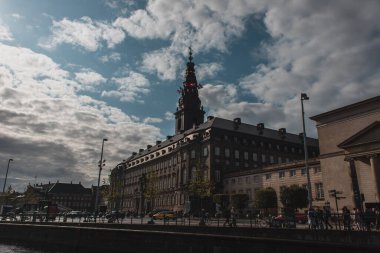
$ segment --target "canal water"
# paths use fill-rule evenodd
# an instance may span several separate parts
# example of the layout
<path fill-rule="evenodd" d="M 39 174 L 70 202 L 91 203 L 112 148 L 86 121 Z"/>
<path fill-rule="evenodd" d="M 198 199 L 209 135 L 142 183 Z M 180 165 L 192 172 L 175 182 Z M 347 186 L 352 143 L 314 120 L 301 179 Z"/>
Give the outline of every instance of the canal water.
<path fill-rule="evenodd" d="M 0 243 L 0 253 L 59 253 L 59 251 L 45 251 L 37 250 L 20 246 L 15 245 L 7 244 Z"/>

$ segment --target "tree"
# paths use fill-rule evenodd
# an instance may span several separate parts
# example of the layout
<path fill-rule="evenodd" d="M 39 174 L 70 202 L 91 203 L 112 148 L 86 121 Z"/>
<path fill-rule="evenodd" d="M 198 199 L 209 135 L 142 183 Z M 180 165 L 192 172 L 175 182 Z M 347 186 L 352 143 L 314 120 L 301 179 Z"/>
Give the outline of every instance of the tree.
<path fill-rule="evenodd" d="M 199 208 L 197 208 L 199 212 L 200 212 L 203 207 L 202 203 L 202 199 L 211 196 L 214 189 L 214 183 L 210 180 L 208 178 L 204 178 L 203 174 L 200 168 L 200 164 L 198 163 L 196 167 L 195 172 L 188 184 L 187 188 L 189 193 L 193 195 L 194 198 L 199 200 L 200 204 Z M 196 203 L 191 203 L 194 204 Z"/>
<path fill-rule="evenodd" d="M 147 201 L 147 211 L 153 210 L 155 204 L 154 201 L 156 197 L 158 192 L 156 183 L 157 181 L 157 177 L 156 173 L 152 172 L 149 172 L 146 178 L 146 186 L 144 194 L 144 196 Z"/>
<path fill-rule="evenodd" d="M 33 187 L 29 184 L 26 189 L 24 193 L 24 205 L 26 205 L 29 210 L 31 206 L 35 205 L 35 206 L 37 205 L 39 201 L 39 197 L 36 193 L 34 187 Z"/>
<path fill-rule="evenodd" d="M 233 194 L 231 197 L 231 202 L 232 206 L 233 206 L 239 210 L 240 210 L 247 207 L 249 199 L 249 196 L 246 194 Z"/>
<path fill-rule="evenodd" d="M 223 210 L 227 209 L 230 203 L 230 200 L 229 195 L 225 194 L 214 194 L 213 197 L 213 202 L 219 205 L 220 205 L 221 209 Z"/>
<path fill-rule="evenodd" d="M 112 173 L 108 176 L 108 178 L 103 180 L 103 185 L 101 193 L 104 198 L 108 201 L 108 205 L 112 208 L 114 207 L 114 208 L 118 209 L 120 200 L 122 196 L 121 191 L 123 191 L 124 184 L 123 180 L 114 173 L 110 172 Z"/>
<path fill-rule="evenodd" d="M 269 208 L 277 208 L 277 195 L 274 189 L 270 187 L 268 187 L 264 189 L 261 189 L 255 192 L 255 204 L 256 208 L 265 209 L 266 213 L 267 213 Z"/>
<path fill-rule="evenodd" d="M 304 188 L 297 185 L 292 185 L 289 187 L 285 187 L 281 190 L 280 195 L 280 200 L 284 207 L 289 208 L 295 209 L 300 208 L 304 208 L 308 206 L 308 193 L 307 189 Z"/>

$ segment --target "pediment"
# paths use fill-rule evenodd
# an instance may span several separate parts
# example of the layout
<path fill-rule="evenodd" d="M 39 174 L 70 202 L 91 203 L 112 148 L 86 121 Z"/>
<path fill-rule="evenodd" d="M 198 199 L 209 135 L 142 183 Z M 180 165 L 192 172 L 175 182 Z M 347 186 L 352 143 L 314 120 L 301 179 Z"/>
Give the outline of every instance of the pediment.
<path fill-rule="evenodd" d="M 347 139 L 338 145 L 339 148 L 345 149 L 353 147 L 361 146 L 366 145 L 371 145 L 375 143 L 380 143 L 380 121 L 375 121 L 375 122 L 366 127 Z"/>

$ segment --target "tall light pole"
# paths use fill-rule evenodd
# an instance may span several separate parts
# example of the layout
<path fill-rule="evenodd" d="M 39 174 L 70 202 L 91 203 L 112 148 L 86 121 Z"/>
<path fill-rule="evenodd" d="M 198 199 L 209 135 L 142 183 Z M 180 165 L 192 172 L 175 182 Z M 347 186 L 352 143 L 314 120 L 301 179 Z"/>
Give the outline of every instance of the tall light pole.
<path fill-rule="evenodd" d="M 107 138 L 103 138 L 102 143 L 101 153 L 101 157 L 98 165 L 99 169 L 98 181 L 97 185 L 96 196 L 95 206 L 94 209 L 95 215 L 97 214 L 98 205 L 99 197 L 100 178 L 101 174 L 102 168 L 104 165 L 105 159 L 103 162 L 103 156 L 104 142 L 109 140 Z M 96 220 L 96 216 L 95 216 L 95 220 Z"/>
<path fill-rule="evenodd" d="M 309 98 L 306 93 L 301 93 L 301 100 L 302 114 L 303 132 L 303 138 L 305 163 L 305 167 L 307 178 L 307 188 L 308 192 L 309 208 L 312 208 L 312 193 L 310 176 L 308 164 L 308 155 L 306 139 L 305 121 L 304 116 L 304 108 L 303 101 L 305 100 L 309 100 Z"/>
<path fill-rule="evenodd" d="M 9 159 L 8 162 L 6 173 L 4 184 L 3 189 L 3 194 L 5 191 L 6 184 L 9 168 L 10 162 L 14 160 L 13 159 Z"/>

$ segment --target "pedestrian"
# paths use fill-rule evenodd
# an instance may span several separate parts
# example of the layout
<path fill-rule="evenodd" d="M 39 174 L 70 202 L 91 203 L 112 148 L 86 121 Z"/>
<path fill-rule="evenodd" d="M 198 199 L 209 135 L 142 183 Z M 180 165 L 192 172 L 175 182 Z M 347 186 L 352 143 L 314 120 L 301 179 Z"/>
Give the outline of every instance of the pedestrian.
<path fill-rule="evenodd" d="M 349 209 L 347 207 L 343 207 L 342 211 L 343 213 L 343 220 L 344 230 L 351 230 L 351 218 Z"/>
<path fill-rule="evenodd" d="M 232 207 L 231 210 L 231 226 L 235 227 L 237 226 L 236 221 L 237 215 L 236 211 L 234 207 Z"/>
<path fill-rule="evenodd" d="M 308 213 L 308 221 L 309 229 L 314 229 L 312 230 L 316 229 L 316 214 L 314 209 L 313 208 L 309 208 Z"/>
<path fill-rule="evenodd" d="M 317 229 L 323 230 L 324 229 L 324 225 L 323 212 L 319 207 L 317 207 L 316 212 L 316 221 Z"/>
<path fill-rule="evenodd" d="M 333 229 L 333 227 L 330 223 L 329 221 L 331 217 L 331 212 L 328 206 L 324 206 L 323 209 L 323 220 L 325 225 L 325 229 L 327 230 L 330 229 L 328 228 Z"/>
<path fill-rule="evenodd" d="M 225 221 L 223 224 L 223 226 L 224 228 L 227 224 L 229 227 L 230 223 L 230 218 L 231 214 L 229 209 L 226 209 L 224 213 Z"/>
<path fill-rule="evenodd" d="M 375 220 L 376 218 L 376 227 L 375 227 L 377 231 L 380 230 L 380 209 L 376 209 L 375 213 L 376 217 Z"/>

